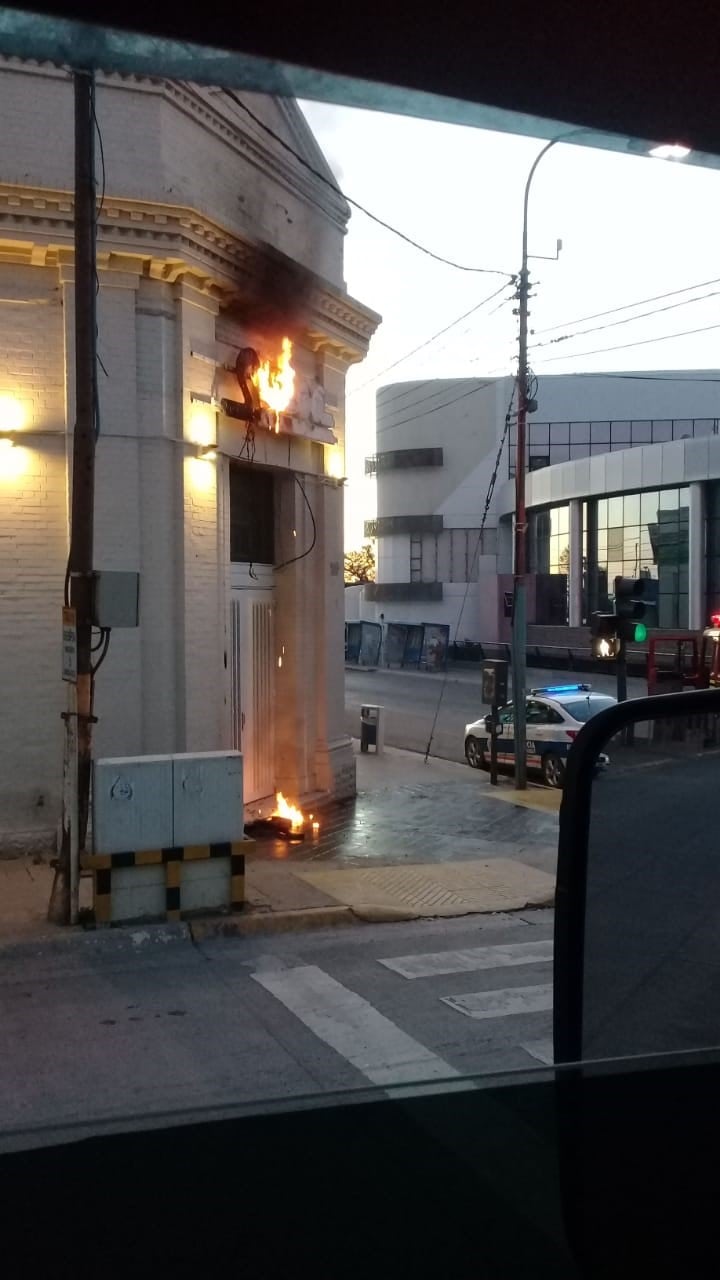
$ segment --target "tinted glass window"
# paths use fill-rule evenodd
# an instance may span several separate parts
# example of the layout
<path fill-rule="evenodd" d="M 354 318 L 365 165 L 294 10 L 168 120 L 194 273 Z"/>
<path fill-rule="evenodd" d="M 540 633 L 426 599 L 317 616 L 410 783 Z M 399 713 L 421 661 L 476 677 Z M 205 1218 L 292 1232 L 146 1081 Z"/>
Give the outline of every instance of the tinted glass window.
<path fill-rule="evenodd" d="M 574 719 L 583 722 L 587 721 L 599 712 L 615 704 L 615 699 L 598 695 L 563 703 L 565 711 Z"/>
<path fill-rule="evenodd" d="M 231 466 L 230 473 L 230 553 L 232 562 L 264 563 L 271 564 L 275 561 L 274 544 L 274 478 L 272 473 L 255 467 Z"/>

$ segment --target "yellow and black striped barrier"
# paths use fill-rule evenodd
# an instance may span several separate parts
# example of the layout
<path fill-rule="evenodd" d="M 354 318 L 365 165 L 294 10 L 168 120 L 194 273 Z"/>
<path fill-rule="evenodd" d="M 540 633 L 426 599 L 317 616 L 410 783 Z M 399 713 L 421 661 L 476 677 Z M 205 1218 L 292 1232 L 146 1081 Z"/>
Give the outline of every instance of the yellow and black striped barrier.
<path fill-rule="evenodd" d="M 165 917 L 169 922 L 182 919 L 181 901 L 182 863 L 207 859 L 230 858 L 230 888 L 229 901 L 226 905 L 232 913 L 243 909 L 245 898 L 245 855 L 254 845 L 254 841 L 246 839 L 237 842 L 224 842 L 187 846 L 177 846 L 151 850 L 117 852 L 112 854 L 85 854 L 81 856 L 81 868 L 92 871 L 95 924 L 110 924 L 112 920 L 112 900 L 113 872 L 121 869 L 161 865 L 165 866 Z"/>

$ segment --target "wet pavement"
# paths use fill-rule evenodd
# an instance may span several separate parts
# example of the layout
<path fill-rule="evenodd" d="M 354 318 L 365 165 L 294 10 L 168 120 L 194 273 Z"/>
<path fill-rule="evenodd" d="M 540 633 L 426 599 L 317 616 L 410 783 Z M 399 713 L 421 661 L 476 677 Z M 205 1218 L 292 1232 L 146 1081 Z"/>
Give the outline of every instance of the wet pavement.
<path fill-rule="evenodd" d="M 440 863 L 493 858 L 512 858 L 546 871 L 554 872 L 557 844 L 559 794 L 532 787 L 517 802 L 510 779 L 502 779 L 498 788 L 492 788 L 486 775 L 456 764 L 431 758 L 426 765 L 421 755 L 389 749 L 380 756 L 357 753 L 359 795 L 352 801 L 319 810 L 313 815 L 320 823 L 320 834 L 314 838 L 310 832 L 302 843 L 275 839 L 258 839 L 252 858 L 300 866 L 309 863 L 344 867 L 383 866 L 407 863 Z"/>

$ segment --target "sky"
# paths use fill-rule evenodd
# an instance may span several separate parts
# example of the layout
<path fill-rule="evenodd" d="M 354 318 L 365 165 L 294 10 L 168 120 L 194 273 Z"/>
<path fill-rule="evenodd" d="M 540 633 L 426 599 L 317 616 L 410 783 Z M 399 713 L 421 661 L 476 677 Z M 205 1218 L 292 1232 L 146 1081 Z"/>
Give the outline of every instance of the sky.
<path fill-rule="evenodd" d="M 619 154 L 560 143 L 542 159 L 533 181 L 529 209 L 529 253 L 554 256 L 558 238 L 564 242 L 558 261 L 531 260 L 530 361 L 535 374 L 720 367 L 720 242 L 716 233 L 720 205 L 720 172 L 682 163 Z M 520 267 L 523 193 L 529 168 L 545 141 L 350 108 L 303 102 L 302 109 L 344 193 L 428 248 L 459 263 L 498 272 L 515 273 Z M 437 263 L 353 209 L 345 244 L 345 275 L 348 292 L 384 317 L 364 362 L 350 369 L 347 381 L 346 548 L 358 547 L 363 542 L 363 521 L 375 514 L 373 485 L 364 478 L 364 457 L 375 450 L 375 393 L 382 385 L 421 378 L 481 377 L 516 372 L 517 328 L 511 285 L 503 289 L 503 276 L 457 270 Z M 451 331 L 386 373 L 386 367 L 500 288 L 499 294 Z M 602 319 L 577 323 L 582 317 L 693 285 L 697 289 Z M 627 317 L 638 319 L 580 337 L 577 331 Z M 667 335 L 714 325 L 708 331 L 661 341 Z M 640 314 L 680 302 L 684 304 L 649 316 Z M 566 333 L 573 335 L 562 343 L 548 341 Z M 620 350 L 592 353 L 623 344 Z"/>

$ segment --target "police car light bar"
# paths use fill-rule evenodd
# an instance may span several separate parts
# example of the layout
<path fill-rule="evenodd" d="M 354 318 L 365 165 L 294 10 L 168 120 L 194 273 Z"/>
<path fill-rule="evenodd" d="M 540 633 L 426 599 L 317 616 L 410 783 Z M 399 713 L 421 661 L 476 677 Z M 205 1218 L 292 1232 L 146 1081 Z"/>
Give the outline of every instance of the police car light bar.
<path fill-rule="evenodd" d="M 590 692 L 591 686 L 587 684 L 572 684 L 570 685 L 554 686 L 542 688 L 535 688 L 530 691 L 532 695 L 545 694 L 552 694 L 578 692 Z"/>

